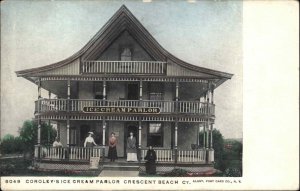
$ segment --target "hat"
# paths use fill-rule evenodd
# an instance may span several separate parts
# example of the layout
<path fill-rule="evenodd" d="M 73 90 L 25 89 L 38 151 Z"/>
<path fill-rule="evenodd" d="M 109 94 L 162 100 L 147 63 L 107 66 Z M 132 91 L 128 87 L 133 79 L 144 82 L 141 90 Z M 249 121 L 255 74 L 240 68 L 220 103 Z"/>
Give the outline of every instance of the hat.
<path fill-rule="evenodd" d="M 92 132 L 88 132 L 88 134 L 90 134 L 94 135 L 94 133 Z"/>

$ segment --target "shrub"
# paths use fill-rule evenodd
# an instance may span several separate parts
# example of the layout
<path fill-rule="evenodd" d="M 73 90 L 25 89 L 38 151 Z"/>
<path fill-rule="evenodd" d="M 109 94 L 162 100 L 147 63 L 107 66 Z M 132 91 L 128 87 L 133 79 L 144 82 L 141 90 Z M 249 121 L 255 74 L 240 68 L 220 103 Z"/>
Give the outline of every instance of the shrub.
<path fill-rule="evenodd" d="M 0 149 L 2 154 L 7 154 L 22 153 L 23 149 L 23 145 L 21 139 L 18 137 L 14 137 L 13 135 L 7 134 L 7 136 L 6 134 L 1 142 L 1 144 Z"/>

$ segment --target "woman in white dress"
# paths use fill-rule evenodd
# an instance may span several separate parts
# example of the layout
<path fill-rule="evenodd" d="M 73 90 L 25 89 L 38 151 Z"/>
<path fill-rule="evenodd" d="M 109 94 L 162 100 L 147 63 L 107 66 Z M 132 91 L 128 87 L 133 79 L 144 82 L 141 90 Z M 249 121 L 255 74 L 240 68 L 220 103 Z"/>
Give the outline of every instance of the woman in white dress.
<path fill-rule="evenodd" d="M 132 132 L 130 132 L 130 135 L 127 140 L 127 161 L 130 162 L 130 161 L 133 162 L 137 161 L 137 157 L 136 144 L 136 138 L 134 137 Z"/>

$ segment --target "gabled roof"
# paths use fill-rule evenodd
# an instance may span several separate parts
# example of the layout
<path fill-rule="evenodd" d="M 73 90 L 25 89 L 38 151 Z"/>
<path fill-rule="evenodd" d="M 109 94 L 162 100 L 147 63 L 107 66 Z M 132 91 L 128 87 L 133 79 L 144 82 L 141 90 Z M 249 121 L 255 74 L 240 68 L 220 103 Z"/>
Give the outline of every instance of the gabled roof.
<path fill-rule="evenodd" d="M 121 7 L 95 35 L 83 48 L 73 55 L 66 59 L 56 63 L 41 67 L 23 70 L 16 72 L 17 76 L 21 76 L 25 77 L 33 74 L 47 71 L 51 70 L 65 66 L 69 64 L 77 59 L 86 60 L 92 60 L 96 58 L 96 53 L 103 52 L 123 31 L 128 31 L 143 48 L 148 51 L 155 61 L 169 61 L 187 69 L 202 73 L 211 75 L 221 79 L 230 79 L 233 75 L 228 73 L 222 72 L 201 67 L 190 64 L 176 57 L 164 49 L 143 26 L 133 14 L 129 11 L 125 5 L 122 5 Z"/>

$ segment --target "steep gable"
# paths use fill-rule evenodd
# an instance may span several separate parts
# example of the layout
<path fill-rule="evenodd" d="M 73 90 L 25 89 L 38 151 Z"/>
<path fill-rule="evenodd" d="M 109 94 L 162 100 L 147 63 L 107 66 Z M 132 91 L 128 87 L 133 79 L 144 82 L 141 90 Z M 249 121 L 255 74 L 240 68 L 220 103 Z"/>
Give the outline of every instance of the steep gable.
<path fill-rule="evenodd" d="M 131 56 L 131 60 L 134 61 L 153 61 L 154 59 L 147 51 L 147 50 L 134 39 L 129 32 L 125 30 L 119 37 L 102 52 L 99 52 L 99 53 L 98 57 L 97 55 L 95 60 L 110 61 L 116 61 L 120 60 L 121 54 L 124 49 L 127 48 L 130 50 Z"/>
<path fill-rule="evenodd" d="M 133 58 L 139 60 L 144 59 L 154 61 L 160 61 L 167 62 L 168 66 L 166 76 L 186 76 L 198 78 L 205 78 L 216 79 L 218 85 L 231 78 L 232 74 L 209 69 L 193 65 L 181 60 L 165 50 L 143 26 L 133 14 L 123 5 L 82 49 L 70 57 L 57 63 L 51 64 L 46 66 L 30 69 L 15 72 L 20 76 L 29 78 L 33 76 L 48 75 L 82 75 L 80 67 L 83 61 L 87 61 L 104 60 L 108 59 L 108 55 L 112 49 L 120 48 L 120 45 L 122 41 L 123 35 L 127 34 L 130 42 L 127 46 L 134 46 L 132 50 L 138 50 L 141 56 Z M 113 59 L 118 60 L 116 54 Z M 68 73 L 64 73 L 63 71 L 68 71 Z"/>

